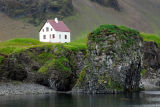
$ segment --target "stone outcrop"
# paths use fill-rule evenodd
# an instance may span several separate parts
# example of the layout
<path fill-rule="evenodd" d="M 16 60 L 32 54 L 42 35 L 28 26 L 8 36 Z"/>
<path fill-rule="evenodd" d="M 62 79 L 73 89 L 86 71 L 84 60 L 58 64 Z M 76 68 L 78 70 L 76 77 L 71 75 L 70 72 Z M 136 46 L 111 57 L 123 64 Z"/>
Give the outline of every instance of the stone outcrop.
<path fill-rule="evenodd" d="M 114 93 L 122 91 L 139 91 L 140 87 L 139 88 L 141 75 L 140 74 L 142 68 L 143 50 L 143 41 L 138 32 L 132 29 L 126 28 L 121 26 L 107 25 L 103 25 L 88 35 L 87 53 L 85 66 L 80 74 L 79 78 L 75 87 L 74 90 L 86 93 Z"/>
<path fill-rule="evenodd" d="M 84 58 L 85 50 L 74 50 L 66 48 L 62 45 L 57 45 L 53 46 L 49 46 L 39 47 L 29 49 L 16 53 L 10 55 L 1 62 L 0 70 L 1 68 L 0 76 L 1 80 L 12 80 L 21 81 L 25 82 L 42 84 L 51 88 L 54 90 L 61 91 L 69 91 L 75 84 L 79 74 L 84 65 Z"/>
<path fill-rule="evenodd" d="M 154 42 L 145 42 L 144 45 L 144 65 L 150 66 L 152 68 L 156 70 L 160 68 L 160 49 L 156 43 Z"/>
<path fill-rule="evenodd" d="M 146 90 L 152 90 L 159 89 L 160 87 L 160 49 L 157 44 L 158 43 L 152 42 L 145 42 L 144 45 L 144 63 L 142 73 L 141 71 L 142 77 L 142 84 Z"/>
<path fill-rule="evenodd" d="M 71 45 L 64 44 L 60 44 L 40 46 L 28 49 L 5 56 L 0 65 L 0 81 L 11 80 L 33 83 L 37 83 L 51 88 L 58 91 L 70 91 L 74 87 L 73 91 L 77 91 L 85 93 L 114 93 L 126 91 L 138 91 L 142 88 L 140 82 L 146 89 L 151 87 L 159 88 L 160 84 L 160 49 L 155 42 L 144 42 L 139 33 L 135 30 L 127 28 L 122 26 L 108 25 L 102 25 L 93 32 L 89 34 L 88 38 L 87 49 L 77 49 L 77 47 L 72 48 Z"/>

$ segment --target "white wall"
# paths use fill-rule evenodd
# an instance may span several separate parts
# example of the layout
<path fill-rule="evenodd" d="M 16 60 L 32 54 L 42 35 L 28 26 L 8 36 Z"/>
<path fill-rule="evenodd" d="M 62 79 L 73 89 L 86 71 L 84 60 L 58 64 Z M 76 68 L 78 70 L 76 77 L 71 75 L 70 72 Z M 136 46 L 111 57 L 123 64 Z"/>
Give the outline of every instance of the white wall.
<path fill-rule="evenodd" d="M 56 34 L 57 40 L 61 43 L 69 43 L 71 38 L 70 37 L 70 32 L 58 32 L 57 30 Z M 65 39 L 65 35 L 67 35 L 67 39 Z"/>
<path fill-rule="evenodd" d="M 51 25 L 47 22 L 45 24 L 39 33 L 39 39 L 41 42 L 45 42 L 60 43 L 69 43 L 71 38 L 70 37 L 70 32 L 63 32 L 55 31 Z M 50 39 L 50 35 L 54 34 L 55 34 L 55 38 L 52 38 L 52 36 L 51 37 Z M 49 30 L 47 33 L 46 28 L 47 26 L 49 29 Z M 43 38 L 44 35 L 46 35 L 46 39 Z M 65 39 L 65 35 L 67 35 L 67 39 Z M 52 27 L 52 32 L 51 30 Z M 44 28 L 44 33 L 43 31 Z"/>

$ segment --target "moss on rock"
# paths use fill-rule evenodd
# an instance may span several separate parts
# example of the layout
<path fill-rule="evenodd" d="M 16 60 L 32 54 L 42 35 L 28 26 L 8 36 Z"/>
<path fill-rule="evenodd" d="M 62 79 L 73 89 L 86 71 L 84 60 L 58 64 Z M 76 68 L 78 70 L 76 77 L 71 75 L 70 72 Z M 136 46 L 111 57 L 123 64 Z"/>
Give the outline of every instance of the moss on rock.
<path fill-rule="evenodd" d="M 7 57 L 2 59 L 2 63 L 0 67 L 1 72 L 0 73 L 0 77 L 13 80 L 26 81 L 30 82 L 34 82 L 48 86 L 56 90 L 63 91 L 67 91 L 71 89 L 75 84 L 78 77 L 78 75 L 84 63 L 83 64 L 84 55 L 86 52 L 85 48 L 84 48 L 79 45 L 74 43 L 68 44 L 46 44 L 40 43 L 40 45 L 36 45 L 26 49 L 21 49 L 21 51 L 14 51 L 8 54 L 7 53 Z M 7 42 L 13 44 L 13 41 L 9 42 Z M 18 44 L 17 41 L 14 43 Z M 27 42 L 27 44 L 29 43 L 31 42 Z"/>
<path fill-rule="evenodd" d="M 87 67 L 89 68 L 85 70 L 85 77 L 81 84 L 83 84 L 78 88 L 83 90 L 83 92 L 88 93 L 115 93 L 115 91 L 132 91 L 130 90 L 138 91 L 139 89 L 139 85 L 141 76 L 140 74 L 142 66 L 143 50 L 142 52 L 143 46 L 143 40 L 140 36 L 139 32 L 133 29 L 128 28 L 123 26 L 109 25 L 102 25 L 88 35 L 87 52 L 86 61 L 86 65 L 90 65 Z"/>

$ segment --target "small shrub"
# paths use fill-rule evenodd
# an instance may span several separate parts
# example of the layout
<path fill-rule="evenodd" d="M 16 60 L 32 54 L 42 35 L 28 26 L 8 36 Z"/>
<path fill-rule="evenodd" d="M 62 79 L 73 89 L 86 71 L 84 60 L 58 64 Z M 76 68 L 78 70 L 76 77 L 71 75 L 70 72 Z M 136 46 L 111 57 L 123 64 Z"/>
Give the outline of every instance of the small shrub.
<path fill-rule="evenodd" d="M 38 71 L 40 73 L 46 74 L 49 68 L 55 64 L 55 59 L 51 59 L 53 60 L 50 60 L 43 65 Z"/>
<path fill-rule="evenodd" d="M 76 86 L 81 86 L 83 81 L 84 81 L 85 76 L 86 74 L 85 69 L 82 69 L 82 70 L 79 75 L 79 77 L 77 81 Z"/>
<path fill-rule="evenodd" d="M 147 71 L 146 69 L 142 69 L 141 73 L 142 77 L 144 77 Z"/>
<path fill-rule="evenodd" d="M 3 56 L 0 56 L 0 64 L 4 58 Z"/>

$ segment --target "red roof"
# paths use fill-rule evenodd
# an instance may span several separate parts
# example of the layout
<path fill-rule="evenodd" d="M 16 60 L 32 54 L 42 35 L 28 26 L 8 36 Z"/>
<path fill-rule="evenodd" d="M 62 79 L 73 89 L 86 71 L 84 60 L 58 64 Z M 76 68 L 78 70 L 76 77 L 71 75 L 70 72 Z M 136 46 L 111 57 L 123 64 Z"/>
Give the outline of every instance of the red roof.
<path fill-rule="evenodd" d="M 49 22 L 50 24 L 55 30 L 56 31 L 69 32 L 70 32 L 70 29 L 65 25 L 63 21 L 58 21 L 58 23 L 55 22 L 55 20 L 47 20 L 48 24 Z"/>

